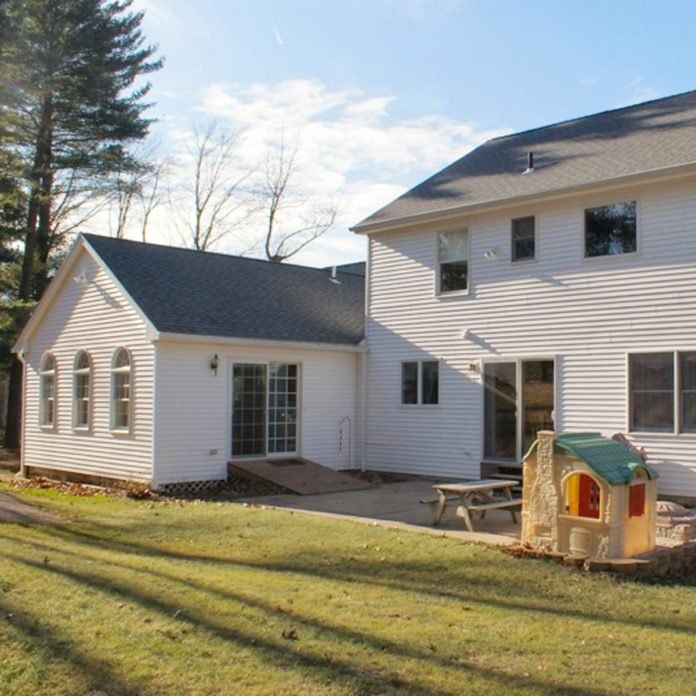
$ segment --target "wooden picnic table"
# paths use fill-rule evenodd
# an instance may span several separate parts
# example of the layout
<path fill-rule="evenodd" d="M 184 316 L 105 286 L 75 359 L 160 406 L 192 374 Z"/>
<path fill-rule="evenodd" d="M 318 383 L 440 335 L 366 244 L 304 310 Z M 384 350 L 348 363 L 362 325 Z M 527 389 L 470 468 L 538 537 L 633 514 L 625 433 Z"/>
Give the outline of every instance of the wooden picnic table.
<path fill-rule="evenodd" d="M 434 526 L 439 525 L 448 502 L 458 502 L 457 515 L 462 517 L 469 531 L 474 531 L 472 520 L 474 513 L 484 517 L 487 510 L 502 509 L 508 509 L 516 525 L 518 521 L 517 508 L 521 508 L 522 498 L 513 498 L 511 488 L 521 485 L 517 480 L 483 479 L 482 480 L 439 484 L 433 486 L 439 497 L 436 501 L 426 501 L 435 503 Z M 505 497 L 501 498 L 494 495 L 495 490 L 503 490 Z"/>

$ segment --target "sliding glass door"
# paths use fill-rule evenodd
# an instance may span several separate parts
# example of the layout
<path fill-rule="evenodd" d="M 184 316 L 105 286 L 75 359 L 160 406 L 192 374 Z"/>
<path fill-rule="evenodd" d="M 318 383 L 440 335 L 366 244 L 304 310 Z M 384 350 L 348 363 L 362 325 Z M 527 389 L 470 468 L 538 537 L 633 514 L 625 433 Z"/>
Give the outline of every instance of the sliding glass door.
<path fill-rule="evenodd" d="M 249 364 L 235 363 L 232 369 L 232 456 L 258 456 L 290 454 L 297 454 L 298 396 L 299 366 L 294 364 L 270 363 Z"/>
<path fill-rule="evenodd" d="M 514 461 L 516 457 L 517 399 L 517 367 L 515 362 L 497 362 L 485 364 L 484 377 L 484 407 L 485 411 L 484 424 L 484 458 L 494 460 L 507 460 Z"/>
<path fill-rule="evenodd" d="M 553 416 L 554 402 L 554 361 L 550 359 L 540 360 L 518 360 L 506 362 L 492 362 L 484 364 L 484 459 L 496 462 L 518 463 L 534 441 L 539 430 L 554 428 Z"/>
<path fill-rule="evenodd" d="M 264 456 L 266 451 L 266 425 L 267 393 L 266 364 L 233 364 L 233 404 L 232 427 L 232 456 Z"/>
<path fill-rule="evenodd" d="M 524 456 L 536 439 L 539 430 L 554 430 L 553 412 L 554 408 L 554 360 L 530 360 L 521 362 L 522 374 L 522 448 L 520 454 L 520 459 Z"/>

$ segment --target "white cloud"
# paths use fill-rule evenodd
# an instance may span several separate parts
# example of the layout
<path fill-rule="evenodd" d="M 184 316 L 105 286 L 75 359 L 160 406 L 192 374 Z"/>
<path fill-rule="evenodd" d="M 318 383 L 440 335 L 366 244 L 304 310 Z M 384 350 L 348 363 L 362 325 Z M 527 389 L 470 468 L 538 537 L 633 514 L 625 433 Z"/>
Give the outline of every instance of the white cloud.
<path fill-rule="evenodd" d="M 248 85 L 210 84 L 201 89 L 199 104 L 194 109 L 197 117 L 214 118 L 244 133 L 236 154 L 240 169 L 257 164 L 268 150 L 282 140 L 297 141 L 297 162 L 296 192 L 299 198 L 339 202 L 339 216 L 337 228 L 307 248 L 292 262 L 325 265 L 364 258 L 364 241 L 348 231 L 349 227 L 402 193 L 411 185 L 462 155 L 486 139 L 501 133 L 481 130 L 472 123 L 437 114 L 424 115 L 416 118 L 398 119 L 389 116 L 389 109 L 396 99 L 391 95 L 367 95 L 356 89 L 332 89 L 317 80 L 298 79 L 272 84 L 256 83 Z M 161 210 L 150 235 L 155 240 L 176 242 Z M 168 135 L 169 142 L 185 143 L 190 133 L 178 123 L 172 123 Z M 216 249 L 232 252 L 239 250 L 221 243 Z"/>

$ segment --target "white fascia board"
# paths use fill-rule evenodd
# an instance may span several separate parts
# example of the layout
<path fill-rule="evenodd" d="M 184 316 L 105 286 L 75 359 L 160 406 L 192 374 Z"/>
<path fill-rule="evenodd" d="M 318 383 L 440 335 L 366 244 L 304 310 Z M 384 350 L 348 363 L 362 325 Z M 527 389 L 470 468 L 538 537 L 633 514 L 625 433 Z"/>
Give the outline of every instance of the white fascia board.
<path fill-rule="evenodd" d="M 88 240 L 84 239 L 85 248 L 95 261 L 103 270 L 136 311 L 139 316 L 146 326 L 146 335 L 149 341 L 156 341 L 159 336 L 159 332 L 151 321 L 123 285 L 117 277 L 90 244 Z"/>
<path fill-rule="evenodd" d="M 310 350 L 332 351 L 358 353 L 367 352 L 363 341 L 358 345 L 303 342 L 276 340 L 200 335 L 196 334 L 185 334 L 165 332 L 160 332 L 156 340 L 160 342 L 195 343 L 208 345 L 212 344 L 247 347 L 254 346 L 261 347 Z"/>
<path fill-rule="evenodd" d="M 432 222 L 438 222 L 476 213 L 484 213 L 516 206 L 531 202 L 540 203 L 574 196 L 581 193 L 588 193 L 630 185 L 665 181 L 696 173 L 696 163 L 691 162 L 683 164 L 641 172 L 553 190 L 502 199 L 495 199 L 474 204 L 456 206 L 370 223 L 360 223 L 348 229 L 357 234 L 368 234 L 386 231 Z"/>
<path fill-rule="evenodd" d="M 80 255 L 80 251 L 86 246 L 85 241 L 81 235 L 75 240 L 65 260 L 56 274 L 50 282 L 37 306 L 17 338 L 12 348 L 12 352 L 16 354 L 28 352 L 29 339 L 61 289 Z"/>

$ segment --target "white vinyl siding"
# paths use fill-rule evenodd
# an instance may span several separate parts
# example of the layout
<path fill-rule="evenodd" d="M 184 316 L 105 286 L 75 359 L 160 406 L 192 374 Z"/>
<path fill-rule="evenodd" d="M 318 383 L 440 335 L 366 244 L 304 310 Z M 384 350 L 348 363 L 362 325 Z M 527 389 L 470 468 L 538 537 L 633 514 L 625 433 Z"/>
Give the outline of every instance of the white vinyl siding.
<path fill-rule="evenodd" d="M 82 250 L 75 266 L 31 337 L 26 369 L 25 434 L 24 465 L 113 478 L 150 481 L 152 473 L 153 347 L 146 334 L 146 324 L 115 283 L 86 251 Z M 111 366 L 115 348 L 126 345 L 133 356 L 138 387 L 135 394 L 132 432 L 116 437 L 111 430 Z M 73 369 L 77 353 L 82 350 L 88 351 L 91 361 L 90 427 L 87 431 L 72 427 L 75 393 Z M 56 358 L 56 426 L 51 430 L 39 426 L 40 392 L 39 368 L 41 356 L 49 350 Z M 76 282 L 84 274 L 88 283 Z"/>
<path fill-rule="evenodd" d="M 568 431 L 598 431 L 608 435 L 628 431 L 628 353 L 640 351 L 696 350 L 696 224 L 696 180 L 676 184 L 644 186 L 528 207 L 519 207 L 453 221 L 451 229 L 469 228 L 469 295 L 452 297 L 432 295 L 437 265 L 436 237 L 442 226 L 377 233 L 370 237 L 366 448 L 368 468 L 467 478 L 479 476 L 482 452 L 481 360 L 543 356 L 556 359 L 556 429 Z M 639 252 L 597 259 L 584 258 L 584 210 L 609 201 L 636 200 L 640 215 Z M 665 493 L 696 495 L 696 434 L 651 433 L 630 436 L 636 445 L 646 447 L 650 462 L 661 473 L 660 490 Z M 440 408 L 428 410 L 400 408 L 401 360 L 416 360 L 440 360 Z M 510 219 L 533 214 L 536 218 L 536 264 L 510 264 Z M 507 250 L 499 258 L 487 258 L 484 254 L 491 249 Z"/>
<path fill-rule="evenodd" d="M 291 364 L 299 366 L 300 379 L 297 454 L 337 470 L 358 466 L 361 451 L 356 436 L 356 405 L 359 376 L 358 368 L 360 357 L 358 353 L 332 350 L 293 349 L 165 341 L 157 343 L 155 477 L 157 485 L 194 480 L 217 480 L 226 478 L 227 464 L 231 456 L 231 370 L 233 364 Z M 217 354 L 220 361 L 217 376 L 210 366 L 212 357 Z"/>

